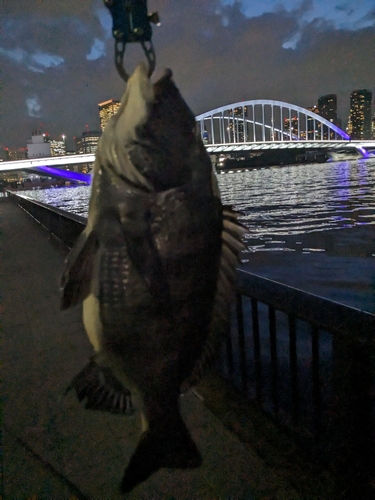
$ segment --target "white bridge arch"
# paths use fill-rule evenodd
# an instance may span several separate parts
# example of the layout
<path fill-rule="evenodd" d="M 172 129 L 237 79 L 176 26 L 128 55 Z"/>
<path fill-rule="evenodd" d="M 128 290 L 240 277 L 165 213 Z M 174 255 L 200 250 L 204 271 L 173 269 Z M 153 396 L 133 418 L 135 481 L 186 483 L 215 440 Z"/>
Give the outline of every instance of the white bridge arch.
<path fill-rule="evenodd" d="M 326 119 L 310 110 L 292 104 L 274 100 L 249 100 L 235 103 L 211 110 L 195 117 L 199 124 L 202 137 L 206 145 L 223 144 L 239 144 L 256 142 L 291 141 L 346 141 L 350 139 L 347 133 Z"/>

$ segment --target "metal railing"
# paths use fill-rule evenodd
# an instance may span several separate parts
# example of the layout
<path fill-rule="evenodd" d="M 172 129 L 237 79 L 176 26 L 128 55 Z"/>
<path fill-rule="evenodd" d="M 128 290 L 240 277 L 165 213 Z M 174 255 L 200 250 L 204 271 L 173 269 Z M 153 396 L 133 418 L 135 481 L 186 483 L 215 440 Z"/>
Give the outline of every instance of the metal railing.
<path fill-rule="evenodd" d="M 239 271 L 231 337 L 227 343 L 222 364 L 222 374 L 234 383 L 246 396 L 284 428 L 290 432 L 311 452 L 314 459 L 327 466 L 342 478 L 348 491 L 354 488 L 354 497 L 364 486 L 363 498 L 367 498 L 366 490 L 375 477 L 375 315 L 325 299 L 244 271 Z M 375 488 L 372 492 L 375 499 Z"/>
<path fill-rule="evenodd" d="M 353 498 L 367 498 L 367 493 L 361 491 L 362 485 L 369 485 L 375 476 L 375 315 L 331 301 L 247 272 L 238 270 L 237 294 L 233 312 L 231 335 L 224 347 L 220 368 L 222 375 L 230 380 L 253 402 L 281 426 L 299 440 L 306 449 L 310 450 L 314 459 L 328 466 L 344 480 L 347 490 L 354 489 Z M 10 193 L 11 198 L 70 248 L 86 224 L 86 219 L 43 204 Z"/>
<path fill-rule="evenodd" d="M 70 249 L 86 225 L 86 218 L 67 212 L 35 200 L 28 199 L 13 192 L 7 191 L 9 197 L 18 205 L 51 233 L 65 244 Z"/>

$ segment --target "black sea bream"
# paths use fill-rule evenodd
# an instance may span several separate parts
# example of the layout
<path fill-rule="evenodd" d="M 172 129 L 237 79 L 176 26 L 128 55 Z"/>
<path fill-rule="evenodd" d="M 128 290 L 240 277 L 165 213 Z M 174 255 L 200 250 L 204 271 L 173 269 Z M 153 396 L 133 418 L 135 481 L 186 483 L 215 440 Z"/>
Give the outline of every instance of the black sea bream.
<path fill-rule="evenodd" d="M 231 210 L 222 206 L 212 164 L 203 144 L 193 115 L 174 84 L 171 71 L 167 70 L 162 78 L 152 85 L 144 65 L 140 64 L 130 79 L 118 113 L 108 122 L 97 150 L 87 226 L 69 255 L 63 279 L 63 309 L 83 302 L 83 320 L 87 333 L 96 353 L 90 363 L 72 382 L 80 400 L 86 399 L 87 407 L 112 410 L 129 410 L 130 398 L 141 413 L 142 429 L 139 443 L 124 474 L 120 491 L 127 492 L 162 467 L 177 468 L 198 467 L 201 462 L 201 456 L 180 415 L 179 402 L 181 387 L 200 377 L 206 366 L 211 364 L 228 327 L 229 308 L 238 256 L 243 247 L 241 240 L 244 230 Z"/>

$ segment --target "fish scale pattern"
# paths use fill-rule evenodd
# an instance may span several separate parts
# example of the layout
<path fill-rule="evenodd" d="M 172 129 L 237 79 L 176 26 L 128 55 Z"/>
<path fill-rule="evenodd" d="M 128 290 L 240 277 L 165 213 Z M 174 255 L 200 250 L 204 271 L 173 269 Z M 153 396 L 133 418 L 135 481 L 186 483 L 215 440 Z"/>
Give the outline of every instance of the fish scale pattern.
<path fill-rule="evenodd" d="M 99 296 L 101 321 L 108 327 L 116 325 L 116 331 L 120 331 L 125 325 L 124 311 L 131 301 L 130 296 L 130 287 L 129 283 L 130 279 L 131 264 L 126 245 L 114 248 L 104 248 L 101 255 L 100 264 Z"/>

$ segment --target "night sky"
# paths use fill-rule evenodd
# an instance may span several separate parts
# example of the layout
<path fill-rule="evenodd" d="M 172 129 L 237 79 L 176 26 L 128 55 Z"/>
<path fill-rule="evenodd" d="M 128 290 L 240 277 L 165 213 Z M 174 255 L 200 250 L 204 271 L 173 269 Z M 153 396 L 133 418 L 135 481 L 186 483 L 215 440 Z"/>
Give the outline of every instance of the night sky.
<path fill-rule="evenodd" d="M 148 0 L 149 11 L 158 10 L 162 25 L 153 29 L 157 63 L 156 78 L 166 66 L 173 70 L 176 83 L 195 114 L 238 101 L 253 99 L 276 99 L 306 107 L 316 104 L 320 95 L 334 93 L 338 95 L 338 113 L 345 128 L 349 109 L 349 95 L 352 90 L 366 88 L 375 93 L 375 4 L 372 0 Z M 0 0 L 1 37 L 0 48 L 2 92 L 0 106 L 0 147 L 25 147 L 33 129 L 40 129 L 56 139 L 64 133 L 68 139 L 68 148 L 73 148 L 73 136 L 80 136 L 84 130 L 99 130 L 98 103 L 111 98 L 120 99 L 125 87 L 114 67 L 114 43 L 111 32 L 112 24 L 109 12 L 101 0 Z M 129 71 L 144 57 L 138 44 L 127 48 L 126 66 Z"/>

